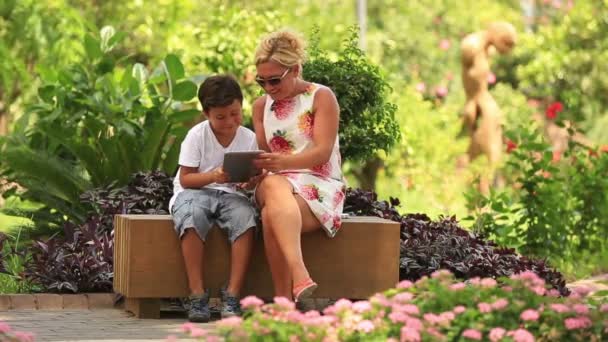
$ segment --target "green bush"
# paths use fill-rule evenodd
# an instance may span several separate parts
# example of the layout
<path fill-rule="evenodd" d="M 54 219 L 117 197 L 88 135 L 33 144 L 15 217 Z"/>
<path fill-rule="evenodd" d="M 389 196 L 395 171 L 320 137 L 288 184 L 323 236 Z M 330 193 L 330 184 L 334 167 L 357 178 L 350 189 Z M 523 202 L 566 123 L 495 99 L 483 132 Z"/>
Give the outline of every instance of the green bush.
<path fill-rule="evenodd" d="M 535 122 L 523 122 L 516 130 L 506 132 L 514 148 L 508 157 L 505 171 L 514 187 L 493 191 L 486 197 L 473 190 L 468 196 L 469 208 L 477 211 L 473 220 L 473 228 L 487 234 L 501 245 L 517 248 L 522 254 L 548 258 L 555 261 L 576 259 L 580 251 L 606 251 L 608 236 L 608 153 L 588 148 L 573 142 L 565 153 L 560 156 L 553 152 L 550 146 L 541 134 Z"/>
<path fill-rule="evenodd" d="M 322 315 L 317 311 L 302 313 L 296 310 L 294 303 L 284 298 L 275 298 L 274 303 L 266 304 L 256 297 L 245 297 L 241 302 L 246 311 L 244 318 L 234 317 L 218 321 L 215 326 L 217 333 L 228 341 L 266 341 L 270 340 L 291 341 L 518 341 L 600 341 L 606 339 L 608 332 L 607 327 L 608 305 L 592 298 L 586 298 L 587 289 L 583 289 L 568 298 L 561 298 L 555 293 L 544 288 L 544 282 L 531 272 L 523 272 L 508 279 L 474 278 L 467 283 L 459 282 L 447 271 L 437 271 L 431 277 L 415 282 L 403 281 L 394 288 L 374 295 L 365 301 L 352 302 L 343 298 L 324 310 Z M 214 332 L 208 332 L 189 323 L 182 328 L 193 337 L 208 337 Z"/>
<path fill-rule="evenodd" d="M 183 66 L 176 56 L 168 55 L 159 66 L 150 73 L 140 64 L 129 65 L 123 56 L 115 54 L 113 50 L 125 35 L 105 26 L 97 37 L 88 34 L 85 40 L 86 62 L 43 74 L 43 83 L 38 91 L 38 100 L 28 106 L 28 111 L 21 116 L 18 127 L 22 127 L 0 141 L 0 176 L 23 187 L 25 190 L 12 189 L 4 193 L 5 197 L 17 194 L 20 198 L 43 204 L 42 208 L 35 209 L 35 213 L 20 213 L 26 216 L 31 215 L 37 225 L 67 221 L 84 222 L 86 209 L 80 204 L 79 196 L 87 190 L 114 182 L 125 184 L 134 172 L 160 169 L 172 174 L 176 168 L 180 142 L 188 131 L 184 124 L 194 120 L 200 112 L 183 104 L 196 96 L 197 84 L 186 78 Z"/>
<path fill-rule="evenodd" d="M 310 50 L 310 59 L 304 66 L 304 79 L 330 87 L 335 93 L 340 106 L 340 143 L 341 153 L 344 159 L 353 160 L 363 160 L 370 157 L 378 150 L 387 151 L 400 140 L 399 126 L 395 120 L 396 106 L 386 100 L 391 89 L 377 66 L 370 62 L 358 47 L 357 32 L 353 27 L 350 37 L 344 43 L 343 49 L 339 52 L 336 58 L 332 58 L 329 52 L 320 50 L 318 46 L 318 34 L 313 36 L 313 43 Z"/>

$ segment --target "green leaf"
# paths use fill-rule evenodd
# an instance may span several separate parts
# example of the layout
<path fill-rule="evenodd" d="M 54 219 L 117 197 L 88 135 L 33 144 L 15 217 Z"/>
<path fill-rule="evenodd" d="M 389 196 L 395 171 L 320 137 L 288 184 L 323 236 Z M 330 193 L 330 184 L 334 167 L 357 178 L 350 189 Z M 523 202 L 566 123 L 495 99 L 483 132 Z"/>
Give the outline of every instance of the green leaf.
<path fill-rule="evenodd" d="M 174 86 L 173 91 L 173 99 L 179 101 L 188 101 L 195 97 L 197 93 L 197 85 L 192 82 L 187 80 L 179 83 Z"/>
<path fill-rule="evenodd" d="M 172 54 L 168 54 L 164 60 L 164 64 L 170 77 L 172 84 L 175 84 L 177 80 L 182 79 L 185 74 L 184 68 L 182 64 L 177 56 Z"/>
<path fill-rule="evenodd" d="M 111 50 L 110 41 L 114 36 L 116 32 L 114 28 L 111 26 L 105 26 L 100 30 L 101 44 L 101 48 L 104 53 L 109 51 Z"/>
<path fill-rule="evenodd" d="M 188 109 L 190 110 L 186 110 L 172 113 L 168 117 L 171 123 L 176 123 L 189 122 L 193 120 L 198 116 L 201 114 L 200 110 L 194 109 Z"/>
<path fill-rule="evenodd" d="M 126 32 L 120 31 L 113 36 L 112 36 L 108 42 L 108 48 L 111 50 L 127 36 Z"/>
<path fill-rule="evenodd" d="M 136 79 L 142 84 L 146 82 L 148 78 L 148 72 L 146 68 L 143 64 L 139 63 L 137 63 L 133 66 L 131 75 Z"/>
<path fill-rule="evenodd" d="M 102 56 L 102 51 L 100 47 L 100 41 L 95 38 L 89 34 L 87 34 L 86 36 L 85 34 L 84 45 L 87 56 L 92 60 L 96 60 Z"/>
<path fill-rule="evenodd" d="M 158 118 L 153 124 L 153 126 L 147 129 L 143 149 L 140 151 L 144 159 L 144 164 L 143 166 L 144 170 L 153 170 L 158 168 L 164 145 L 165 145 L 166 141 L 171 125 L 168 121 L 162 118 Z"/>

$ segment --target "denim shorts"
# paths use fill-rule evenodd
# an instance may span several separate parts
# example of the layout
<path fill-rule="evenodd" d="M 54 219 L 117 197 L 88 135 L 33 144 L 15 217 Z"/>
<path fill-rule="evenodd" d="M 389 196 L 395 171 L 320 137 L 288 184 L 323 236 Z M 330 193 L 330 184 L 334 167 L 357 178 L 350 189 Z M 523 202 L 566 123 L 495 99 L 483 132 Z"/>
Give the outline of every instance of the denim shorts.
<path fill-rule="evenodd" d="M 201 189 L 186 189 L 179 193 L 172 208 L 172 216 L 174 223 L 174 228 L 181 239 L 187 228 L 194 228 L 201 240 L 205 241 L 207 235 L 211 228 L 215 225 L 227 233 L 230 243 L 234 243 L 234 241 L 249 229 L 256 227 L 256 210 L 248 198 L 242 195 L 209 188 Z"/>

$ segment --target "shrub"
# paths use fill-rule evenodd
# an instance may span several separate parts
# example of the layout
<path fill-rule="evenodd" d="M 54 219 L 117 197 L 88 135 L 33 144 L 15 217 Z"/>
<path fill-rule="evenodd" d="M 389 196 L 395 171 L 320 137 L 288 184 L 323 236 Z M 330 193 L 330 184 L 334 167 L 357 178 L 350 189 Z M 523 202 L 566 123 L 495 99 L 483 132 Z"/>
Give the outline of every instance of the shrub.
<path fill-rule="evenodd" d="M 371 156 L 378 150 L 388 151 L 400 138 L 399 128 L 394 117 L 396 106 L 386 101 L 391 89 L 377 66 L 373 64 L 357 46 L 357 31 L 353 28 L 349 39 L 344 42 L 344 46 L 335 59 L 326 51 L 321 51 L 318 46 L 318 30 L 313 36 L 310 52 L 310 59 L 303 67 L 305 79 L 328 86 L 333 90 L 339 103 L 341 112 L 340 119 L 340 143 L 341 153 L 345 160 L 363 160 Z"/>
<path fill-rule="evenodd" d="M 391 198 L 390 202 L 377 200 L 375 193 L 367 191 L 347 189 L 344 211 L 354 213 L 358 215 L 373 215 L 401 223 L 400 267 L 400 280 L 416 280 L 429 275 L 440 269 L 448 269 L 458 277 L 466 279 L 477 277 L 497 277 L 508 276 L 528 270 L 536 273 L 563 295 L 567 295 L 569 291 L 565 286 L 565 280 L 559 272 L 550 268 L 546 262 L 527 258 L 516 254 L 514 249 L 504 248 L 498 246 L 492 241 L 485 240 L 483 236 L 474 233 L 461 228 L 455 218 L 441 218 L 437 221 L 433 221 L 423 214 L 410 214 L 401 216 L 395 208 L 400 202 L 396 199 Z"/>
<path fill-rule="evenodd" d="M 514 130 L 508 131 L 507 135 L 512 142 L 505 172 L 513 186 L 494 191 L 488 196 L 483 196 L 474 190 L 468 195 L 469 207 L 477 210 L 472 218 L 474 229 L 487 235 L 500 244 L 516 248 L 523 254 L 548 258 L 555 261 L 566 259 L 574 259 L 579 251 L 606 251 L 608 236 L 608 154 L 596 148 L 591 148 L 572 142 L 569 147 L 562 155 L 553 150 L 545 140 L 534 123 L 524 122 Z"/>
<path fill-rule="evenodd" d="M 3 196 L 16 196 L 42 205 L 34 210 L 14 213 L 33 218 L 36 225 L 61 227 L 62 223 L 68 221 L 82 223 L 86 221 L 86 208 L 79 201 L 79 195 L 88 190 L 114 182 L 125 185 L 134 172 L 160 169 L 170 173 L 175 171 L 179 150 L 179 143 L 188 131 L 184 125 L 200 115 L 200 111 L 189 108 L 183 103 L 195 98 L 197 85 L 185 76 L 184 67 L 175 55 L 168 55 L 151 73 L 140 63 L 131 64 L 114 49 L 124 37 L 124 33 L 116 32 L 110 27 L 104 27 L 98 36 L 89 35 L 84 39 L 83 48 L 86 52 L 86 63 L 75 63 L 63 68 L 44 73 L 37 100 L 26 104 L 27 111 L 22 115 L 11 136 L 0 138 L 0 176 L 21 186 L 8 191 Z"/>
<path fill-rule="evenodd" d="M 83 202 L 89 209 L 89 219 L 84 224 L 78 225 L 65 223 L 63 236 L 55 236 L 45 241 L 35 241 L 30 249 L 31 261 L 27 263 L 25 275 L 27 280 L 39 286 L 46 292 L 111 292 L 113 279 L 113 219 L 115 214 L 167 214 L 168 203 L 172 193 L 172 178 L 160 171 L 145 173 L 137 173 L 132 176 L 132 180 L 124 187 L 117 187 L 115 182 L 109 186 L 88 191 L 81 196 Z"/>
<path fill-rule="evenodd" d="M 587 299 L 583 290 L 568 298 L 559 298 L 557 291 L 546 290 L 542 279 L 532 272 L 526 272 L 499 280 L 505 286 L 499 286 L 495 279 L 487 278 L 474 278 L 467 284 L 454 279 L 449 271 L 438 271 L 415 282 L 402 281 L 395 288 L 374 295 L 366 301 L 352 302 L 343 298 L 325 309 L 322 316 L 317 310 L 304 313 L 295 310 L 295 304 L 284 298 L 275 298 L 274 303 L 264 305 L 261 300 L 254 297 L 246 297 L 240 302 L 247 311 L 243 318 L 235 317 L 216 322 L 217 331 L 228 341 L 264 341 L 268 340 L 297 341 L 465 341 L 471 340 L 508 341 L 558 340 L 567 341 L 599 341 L 608 338 L 608 304 L 601 304 L 593 299 Z M 185 330 L 190 332 L 192 336 L 203 336 L 199 328 L 186 325 Z"/>
<path fill-rule="evenodd" d="M 75 293 L 86 292 L 111 292 L 113 277 L 113 239 L 108 232 L 98 233 L 100 222 L 99 218 L 94 218 L 79 227 L 69 224 L 65 224 L 63 237 L 53 237 L 46 241 L 34 241 L 30 251 L 32 258 L 26 266 L 25 276 L 31 282 L 40 285 L 45 292 Z"/>

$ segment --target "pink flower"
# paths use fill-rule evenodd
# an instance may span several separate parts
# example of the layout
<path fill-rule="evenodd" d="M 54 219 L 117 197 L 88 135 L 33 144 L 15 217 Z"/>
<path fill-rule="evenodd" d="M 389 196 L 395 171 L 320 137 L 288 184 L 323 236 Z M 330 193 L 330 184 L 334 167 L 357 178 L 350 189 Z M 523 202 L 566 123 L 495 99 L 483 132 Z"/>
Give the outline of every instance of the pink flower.
<path fill-rule="evenodd" d="M 466 307 L 465 307 L 461 305 L 457 306 L 452 310 L 455 314 L 460 314 L 466 311 Z"/>
<path fill-rule="evenodd" d="M 393 311 L 388 316 L 392 323 L 405 323 L 409 316 L 404 313 L 400 311 Z"/>
<path fill-rule="evenodd" d="M 495 342 L 499 341 L 505 336 L 506 332 L 505 328 L 497 327 L 492 329 L 491 329 L 488 336 L 491 342 Z"/>
<path fill-rule="evenodd" d="M 295 304 L 290 300 L 284 297 L 274 297 L 274 303 L 280 308 L 288 310 L 294 310 L 295 308 Z"/>
<path fill-rule="evenodd" d="M 450 40 L 446 39 L 442 39 L 439 44 L 439 48 L 445 51 L 450 49 L 451 45 L 451 44 Z"/>
<path fill-rule="evenodd" d="M 449 322 L 455 319 L 455 315 L 453 312 L 449 311 L 445 312 L 444 312 L 439 315 L 443 322 Z"/>
<path fill-rule="evenodd" d="M 599 309 L 599 311 L 604 313 L 607 312 L 608 312 L 608 303 L 604 304 L 602 304 Z"/>
<path fill-rule="evenodd" d="M 418 330 L 422 330 L 423 326 L 423 324 L 421 320 L 417 318 L 413 318 L 411 317 L 407 319 L 406 322 L 405 326 L 412 329 Z"/>
<path fill-rule="evenodd" d="M 242 318 L 237 316 L 232 316 L 234 317 L 230 317 L 222 319 L 216 322 L 216 325 L 219 327 L 230 328 L 234 328 L 239 326 L 242 324 L 243 320 Z M 193 331 L 194 329 L 190 330 Z"/>
<path fill-rule="evenodd" d="M 572 307 L 577 314 L 588 314 L 589 312 L 589 308 L 587 305 L 583 304 L 574 304 Z"/>
<path fill-rule="evenodd" d="M 473 329 L 467 329 L 462 333 L 462 337 L 463 337 L 474 340 L 481 340 L 482 338 L 482 334 L 480 331 Z"/>
<path fill-rule="evenodd" d="M 189 322 L 182 324 L 180 330 L 185 333 L 189 333 L 195 326 L 193 323 Z"/>
<path fill-rule="evenodd" d="M 399 282 L 396 287 L 402 289 L 406 289 L 412 287 L 414 284 L 410 281 L 406 280 L 402 280 L 404 281 Z"/>
<path fill-rule="evenodd" d="M 543 286 L 534 286 L 529 289 L 538 295 L 541 296 L 545 295 L 546 291 L 546 289 L 543 284 Z M 548 177 L 543 174 L 543 175 L 545 178 L 549 178 L 550 176 Z"/>
<path fill-rule="evenodd" d="M 455 291 L 461 290 L 465 288 L 466 288 L 466 284 L 462 282 L 461 282 L 450 285 L 449 288 L 450 290 Z"/>
<path fill-rule="evenodd" d="M 440 341 L 444 341 L 445 340 L 445 336 L 442 334 L 436 329 L 432 327 L 430 327 L 426 329 L 427 334 L 428 334 L 436 338 Z"/>
<path fill-rule="evenodd" d="M 178 341 L 177 336 L 173 335 L 170 335 L 166 337 L 165 342 L 176 342 Z"/>
<path fill-rule="evenodd" d="M 6 333 L 11 331 L 11 327 L 7 324 L 3 322 L 0 322 L 0 333 Z"/>
<path fill-rule="evenodd" d="M 482 303 L 478 303 L 477 307 L 481 313 L 489 313 L 492 311 L 492 307 L 490 304 L 483 302 Z"/>
<path fill-rule="evenodd" d="M 495 287 L 497 284 L 496 280 L 495 280 L 491 278 L 485 278 L 481 280 L 481 286 L 484 287 L 489 287 L 487 288 Z"/>
<path fill-rule="evenodd" d="M 367 301 L 357 301 L 359 302 L 355 302 L 352 306 L 352 310 L 357 313 L 364 313 L 371 310 L 372 308 L 371 304 Z"/>
<path fill-rule="evenodd" d="M 565 326 L 568 330 L 583 329 L 591 327 L 593 324 L 591 320 L 588 317 L 580 316 L 579 317 L 567 318 L 563 321 Z"/>
<path fill-rule="evenodd" d="M 587 286 L 578 286 L 580 287 L 575 287 L 573 290 L 573 292 L 577 293 L 583 297 L 587 296 L 587 295 L 593 291 L 593 289 Z"/>
<path fill-rule="evenodd" d="M 375 328 L 374 324 L 369 320 L 363 320 L 357 324 L 357 330 L 366 333 L 368 333 L 374 330 Z"/>
<path fill-rule="evenodd" d="M 494 73 L 490 72 L 487 77 L 487 80 L 488 84 L 492 84 L 496 83 L 496 75 Z"/>
<path fill-rule="evenodd" d="M 534 336 L 528 331 L 525 329 L 521 329 L 521 328 L 514 331 L 510 331 L 507 335 L 511 337 L 512 337 L 515 342 L 534 342 L 535 340 Z"/>
<path fill-rule="evenodd" d="M 394 296 L 392 299 L 397 302 L 401 303 L 408 302 L 414 298 L 414 295 L 411 293 L 407 292 L 403 292 Z"/>
<path fill-rule="evenodd" d="M 525 321 L 536 321 L 540 318 L 539 312 L 533 309 L 528 309 L 521 313 L 520 318 Z"/>
<path fill-rule="evenodd" d="M 448 94 L 448 90 L 447 87 L 441 85 L 435 87 L 435 95 L 440 98 L 444 98 Z"/>
<path fill-rule="evenodd" d="M 431 274 L 431 278 L 437 279 L 441 279 L 448 278 L 452 275 L 450 271 L 446 270 L 440 270 L 436 271 Z"/>
<path fill-rule="evenodd" d="M 18 341 L 23 342 L 33 342 L 34 340 L 34 334 L 29 332 L 14 331 L 13 335 Z"/>
<path fill-rule="evenodd" d="M 440 316 L 433 313 L 427 313 L 423 315 L 424 320 L 433 325 L 443 323 L 443 319 Z"/>
<path fill-rule="evenodd" d="M 393 304 L 392 309 L 394 311 L 400 311 L 406 314 L 411 315 L 417 315 L 420 313 L 419 309 L 416 305 L 412 304 Z"/>
<path fill-rule="evenodd" d="M 420 93 L 424 93 L 426 90 L 426 86 L 424 82 L 420 82 L 416 84 L 415 89 Z"/>
<path fill-rule="evenodd" d="M 405 326 L 401 328 L 400 341 L 405 342 L 420 342 L 421 340 L 421 336 L 419 331 L 414 329 L 409 328 Z"/>
<path fill-rule="evenodd" d="M 247 296 L 240 301 L 242 308 L 247 309 L 254 309 L 259 307 L 263 305 L 264 303 L 262 300 L 255 296 Z"/>
<path fill-rule="evenodd" d="M 566 305 L 559 303 L 553 303 L 555 304 L 550 304 L 550 308 L 554 311 L 558 313 L 565 313 L 570 312 L 570 308 Z"/>
<path fill-rule="evenodd" d="M 546 294 L 551 297 L 555 297 L 556 298 L 560 296 L 560 294 L 558 290 L 554 289 L 550 289 Z"/>
<path fill-rule="evenodd" d="M 344 309 L 349 309 L 352 307 L 352 303 L 350 300 L 346 299 L 339 299 L 334 305 L 338 311 Z"/>
<path fill-rule="evenodd" d="M 191 329 L 190 334 L 191 337 L 203 337 L 207 335 L 207 331 L 198 327 L 193 327 L 195 328 Z M 227 326 L 231 328 L 237 327 L 235 326 Z M 218 323 L 220 322 L 222 321 L 218 321 Z"/>
<path fill-rule="evenodd" d="M 391 301 L 386 298 L 387 297 L 382 294 L 378 293 L 370 297 L 370 303 L 377 304 L 383 306 L 388 307 L 392 305 Z"/>
<path fill-rule="evenodd" d="M 491 304 L 493 309 L 497 310 L 501 310 L 507 307 L 509 303 L 507 299 L 502 298 L 495 301 L 495 302 Z"/>

